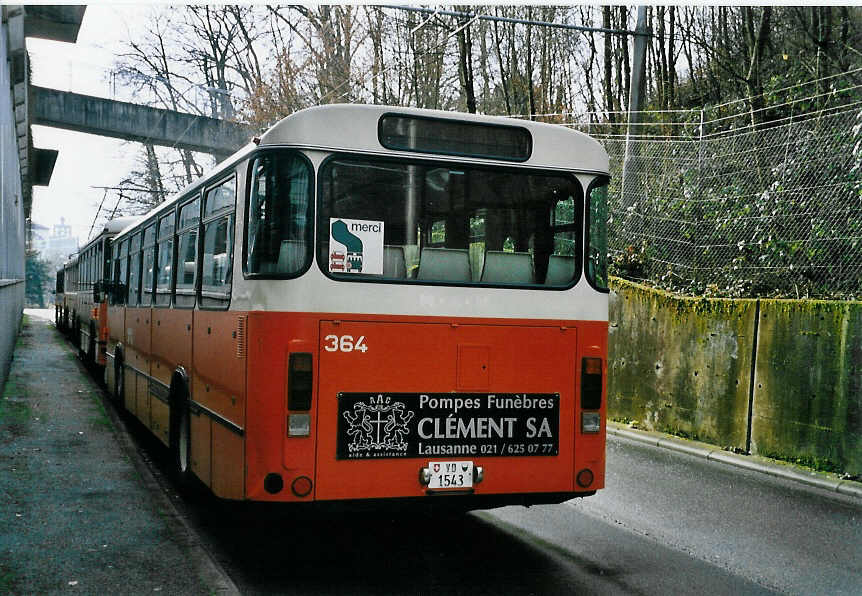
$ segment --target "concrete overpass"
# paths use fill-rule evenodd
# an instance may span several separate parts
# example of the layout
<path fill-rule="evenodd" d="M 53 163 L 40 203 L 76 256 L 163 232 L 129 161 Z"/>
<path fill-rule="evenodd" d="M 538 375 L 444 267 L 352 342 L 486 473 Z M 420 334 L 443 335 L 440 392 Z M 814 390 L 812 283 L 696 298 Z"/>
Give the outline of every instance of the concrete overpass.
<path fill-rule="evenodd" d="M 251 132 L 247 127 L 233 122 L 79 94 L 31 86 L 31 124 L 42 125 L 104 136 L 225 156 L 231 154 L 250 140 Z"/>

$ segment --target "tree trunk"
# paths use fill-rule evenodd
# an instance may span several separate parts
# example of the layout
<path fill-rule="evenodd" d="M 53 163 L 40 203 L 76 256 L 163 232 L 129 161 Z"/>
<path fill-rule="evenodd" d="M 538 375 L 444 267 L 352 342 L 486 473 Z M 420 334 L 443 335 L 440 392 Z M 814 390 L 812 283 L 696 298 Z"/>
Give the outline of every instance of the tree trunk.
<path fill-rule="evenodd" d="M 501 40 L 498 25 L 498 21 L 493 21 L 493 32 L 496 56 L 499 64 L 501 80 L 501 85 L 504 97 L 505 106 L 507 115 L 512 116 L 512 108 L 508 90 L 509 86 L 506 73 L 507 70 L 502 57 Z M 497 8 L 495 6 L 495 15 L 499 16 L 497 12 Z"/>
<path fill-rule="evenodd" d="M 751 125 L 759 125 L 763 120 L 763 88 L 761 78 L 761 66 L 764 50 L 769 39 L 769 35 L 771 24 L 772 6 L 764 6 L 762 10 L 759 26 L 755 37 L 753 23 L 753 10 L 747 10 L 747 19 L 746 28 L 752 35 L 751 60 L 746 78 L 748 94 L 751 98 Z"/>
<path fill-rule="evenodd" d="M 605 107 L 608 113 L 608 121 L 612 123 L 616 121 L 615 115 L 614 98 L 614 93 L 612 88 L 613 64 L 612 60 L 613 48 L 613 40 L 611 34 L 607 32 L 604 34 L 603 79 L 604 85 Z M 606 5 L 602 7 L 602 14 L 603 20 L 602 27 L 606 29 L 611 29 L 611 7 Z"/>
<path fill-rule="evenodd" d="M 535 99 L 535 95 L 533 81 L 533 68 L 532 45 L 532 25 L 526 25 L 526 76 L 529 104 L 529 116 L 531 120 L 535 119 L 536 110 Z M 528 7 L 528 19 L 532 20 L 532 7 Z"/>
<path fill-rule="evenodd" d="M 463 91 L 465 96 L 467 111 L 470 113 L 476 113 L 476 103 L 473 76 L 472 59 L 472 42 L 469 26 L 460 30 L 457 34 L 459 49 L 459 55 L 460 77 Z"/>

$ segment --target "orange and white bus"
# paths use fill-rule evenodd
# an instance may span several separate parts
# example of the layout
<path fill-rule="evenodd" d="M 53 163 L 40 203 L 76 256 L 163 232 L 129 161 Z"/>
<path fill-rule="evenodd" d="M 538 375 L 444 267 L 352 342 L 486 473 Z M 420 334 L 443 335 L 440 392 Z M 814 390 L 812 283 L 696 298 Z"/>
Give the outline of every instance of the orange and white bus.
<path fill-rule="evenodd" d="M 330 105 L 303 110 L 285 118 L 201 179 L 121 232 L 112 242 L 111 284 L 119 288 L 108 307 L 107 383 L 118 401 L 168 446 L 180 476 L 195 476 L 217 496 L 228 499 L 282 502 L 417 502 L 470 509 L 512 504 L 552 503 L 591 494 L 604 486 L 608 307 L 605 221 L 609 158 L 597 141 L 561 126 L 456 113 L 362 105 Z"/>
<path fill-rule="evenodd" d="M 57 274 L 55 317 L 58 328 L 67 332 L 88 365 L 105 366 L 105 346 L 107 338 L 106 317 L 106 281 L 109 276 L 111 263 L 110 242 L 121 230 L 139 218 L 133 216 L 110 219 L 97 234 L 64 264 Z"/>

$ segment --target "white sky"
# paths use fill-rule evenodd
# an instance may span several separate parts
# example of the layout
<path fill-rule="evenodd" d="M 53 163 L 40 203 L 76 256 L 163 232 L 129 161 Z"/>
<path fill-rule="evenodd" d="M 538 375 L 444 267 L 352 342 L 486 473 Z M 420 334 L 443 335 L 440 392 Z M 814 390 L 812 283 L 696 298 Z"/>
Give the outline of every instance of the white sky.
<path fill-rule="evenodd" d="M 91 186 L 115 186 L 133 168 L 140 145 L 103 137 L 40 126 L 32 126 L 34 147 L 60 150 L 49 187 L 33 186 L 32 218 L 34 222 L 50 227 L 64 218 L 82 244 L 86 239 L 104 192 Z M 128 39 L 145 20 L 154 5 L 132 4 L 88 5 L 76 44 L 28 38 L 27 45 L 31 59 L 32 81 L 34 85 L 102 97 L 111 98 L 110 71 L 123 39 Z M 103 209 L 113 210 L 117 197 L 117 192 L 109 192 Z"/>

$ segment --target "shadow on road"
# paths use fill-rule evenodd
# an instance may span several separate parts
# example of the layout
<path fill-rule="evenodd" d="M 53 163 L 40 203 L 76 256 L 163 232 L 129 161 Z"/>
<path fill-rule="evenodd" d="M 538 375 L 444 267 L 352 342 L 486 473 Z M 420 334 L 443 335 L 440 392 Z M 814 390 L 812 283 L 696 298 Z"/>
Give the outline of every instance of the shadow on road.
<path fill-rule="evenodd" d="M 564 557 L 549 548 L 542 548 L 472 514 L 425 515 L 414 513 L 333 513 L 266 504 L 240 504 L 218 501 L 202 488 L 179 490 L 170 476 L 167 450 L 135 423 L 127 420 L 134 437 L 157 479 L 198 534 L 208 550 L 226 570 L 243 594 L 263 593 L 332 594 L 458 594 L 554 594 L 571 593 L 583 585 L 585 577 L 574 577 Z"/>
<path fill-rule="evenodd" d="M 304 515 L 300 518 L 288 513 L 272 514 L 264 508 L 243 508 L 237 515 L 231 507 L 214 506 L 198 509 L 198 525 L 219 548 L 231 568 L 242 571 L 235 579 L 243 591 L 347 594 L 352 593 L 551 593 L 565 591 L 573 586 L 559 583 L 560 577 L 567 574 L 554 560 L 527 543 L 472 515 L 428 517 L 414 514 L 395 517 L 377 514 Z"/>

